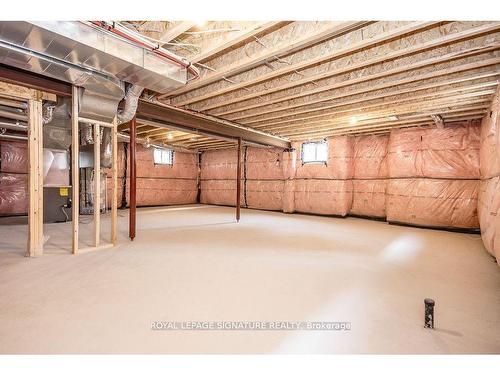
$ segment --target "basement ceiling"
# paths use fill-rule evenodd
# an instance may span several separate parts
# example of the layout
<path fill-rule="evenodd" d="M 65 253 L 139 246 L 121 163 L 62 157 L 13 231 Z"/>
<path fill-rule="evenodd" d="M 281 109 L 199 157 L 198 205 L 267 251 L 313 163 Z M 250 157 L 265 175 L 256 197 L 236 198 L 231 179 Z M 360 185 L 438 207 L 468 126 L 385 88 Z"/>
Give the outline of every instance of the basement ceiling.
<path fill-rule="evenodd" d="M 401 22 L 397 21 L 357 22 L 244 22 L 222 21 L 212 22 L 124 21 L 124 24 L 161 43 L 164 47 L 193 62 L 200 71 L 201 77 L 166 95 L 156 95 L 157 100 L 177 107 L 211 115 L 290 140 L 313 140 L 341 134 L 382 133 L 394 128 L 414 126 L 434 126 L 442 120 L 444 124 L 456 121 L 480 119 L 486 114 L 497 86 L 500 72 L 500 22 Z M 162 129 L 142 124 L 139 135 L 185 147 L 202 150 L 234 146 L 233 142 Z"/>

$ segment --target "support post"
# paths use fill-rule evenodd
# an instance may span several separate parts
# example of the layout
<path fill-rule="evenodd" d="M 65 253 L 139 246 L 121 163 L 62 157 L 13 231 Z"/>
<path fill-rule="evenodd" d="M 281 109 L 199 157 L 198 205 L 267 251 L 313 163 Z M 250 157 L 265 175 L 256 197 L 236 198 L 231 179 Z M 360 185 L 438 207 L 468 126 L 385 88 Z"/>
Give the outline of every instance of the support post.
<path fill-rule="evenodd" d="M 112 180 L 111 213 L 111 242 L 114 247 L 117 243 L 117 211 L 118 203 L 117 201 L 118 185 L 117 153 L 118 142 L 117 139 L 117 129 L 118 125 L 116 115 L 113 121 L 113 126 L 111 130 L 112 150 Z"/>
<path fill-rule="evenodd" d="M 43 144 L 42 113 L 42 101 L 38 98 L 28 100 L 28 119 L 29 123 L 28 130 L 29 166 L 29 212 L 28 221 L 29 227 L 27 256 L 31 257 L 43 254 L 43 175 L 42 171 L 43 167 Z"/>
<path fill-rule="evenodd" d="M 241 199 L 241 141 L 242 141 L 240 136 L 238 139 L 238 145 L 237 150 L 238 154 L 237 159 L 237 177 L 236 202 L 236 220 L 238 223 L 240 219 Z"/>
<path fill-rule="evenodd" d="M 75 254 L 78 252 L 79 236 L 79 132 L 78 109 L 78 88 L 75 86 L 72 87 L 72 163 L 72 227 L 73 231 L 72 236 L 72 253 Z"/>
<path fill-rule="evenodd" d="M 94 246 L 98 247 L 100 243 L 100 215 L 101 197 L 100 164 L 100 124 L 94 124 L 94 198 L 93 202 L 94 206 Z"/>
<path fill-rule="evenodd" d="M 133 241 L 136 235 L 136 119 L 135 117 L 129 122 L 130 128 L 130 169 L 130 187 L 129 210 L 129 238 Z"/>

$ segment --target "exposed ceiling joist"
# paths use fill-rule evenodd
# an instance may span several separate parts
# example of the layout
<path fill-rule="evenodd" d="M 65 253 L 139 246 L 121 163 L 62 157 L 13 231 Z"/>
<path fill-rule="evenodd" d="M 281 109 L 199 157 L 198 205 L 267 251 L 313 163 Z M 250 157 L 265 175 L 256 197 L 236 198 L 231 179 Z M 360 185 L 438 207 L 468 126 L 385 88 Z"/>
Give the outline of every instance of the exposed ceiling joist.
<path fill-rule="evenodd" d="M 325 72 L 304 77 L 304 78 L 281 85 L 277 85 L 265 90 L 249 94 L 224 102 L 198 108 L 197 110 L 203 111 L 246 100 L 259 96 L 266 95 L 274 92 L 281 91 L 308 83 L 314 81 L 319 81 L 331 77 L 364 68 L 384 62 L 396 59 L 421 52 L 430 49 L 476 37 L 490 31 L 500 30 L 500 24 L 494 25 L 484 25 L 461 32 L 455 33 L 433 40 L 422 43 L 378 57 L 366 60 L 359 63 L 352 64 Z M 181 106 L 200 101 L 248 86 L 256 84 L 265 80 L 276 78 L 276 73 L 272 72 L 265 77 L 261 75 L 254 80 L 247 81 L 242 85 L 237 85 L 220 90 L 216 90 L 203 96 L 195 97 L 175 104 Z M 480 53 L 477 47 L 469 51 L 476 54 Z M 492 49 L 485 46 L 479 49 L 485 52 Z M 452 58 L 454 54 L 449 54 L 447 58 Z M 223 114 L 224 110 L 216 114 Z"/>
<path fill-rule="evenodd" d="M 216 45 L 206 50 L 202 51 L 198 54 L 189 58 L 192 63 L 202 62 L 209 59 L 218 54 L 255 36 L 266 32 L 267 31 L 276 27 L 282 23 L 282 21 L 273 21 L 269 22 L 257 22 L 250 26 L 245 29 L 235 33 L 228 39 L 222 43 Z"/>
<path fill-rule="evenodd" d="M 387 83 L 376 86 L 368 87 L 356 91 L 350 91 L 340 94 L 335 94 L 319 98 L 320 99 L 310 100 L 296 104 L 290 104 L 266 110 L 261 110 L 255 114 L 249 114 L 230 118 L 233 120 L 241 120 L 277 112 L 288 111 L 292 109 L 309 106 L 320 103 L 324 103 L 333 100 L 381 89 L 409 83 L 445 75 L 466 71 L 497 64 L 500 62 L 500 58 L 495 58 L 470 64 L 460 65 L 455 67 L 433 72 L 418 76 L 412 77 L 413 76 L 397 81 L 390 81 Z M 366 77 L 360 77 L 360 80 L 355 79 L 337 84 L 333 89 L 350 86 L 351 82 L 353 84 L 366 81 Z M 249 124 L 264 120 L 260 119 L 255 121 L 245 121 L 242 123 Z M 284 114 L 275 116 L 280 119 Z M 316 111 L 319 109 L 316 108 L 311 111 Z"/>
<path fill-rule="evenodd" d="M 275 70 L 267 74 L 261 75 L 253 80 L 232 85 L 226 88 L 215 91 L 199 96 L 184 100 L 174 105 L 181 106 L 203 100 L 215 96 L 251 85 L 266 81 L 274 78 L 310 67 L 346 55 L 353 53 L 396 38 L 405 35 L 439 24 L 441 22 L 415 22 L 410 24 L 361 41 L 347 46 L 344 48 L 310 59 Z M 188 88 L 187 86 L 173 92 L 171 96 L 177 95 L 179 93 L 188 91 L 194 89 L 195 87 Z M 226 76 L 237 74 L 237 71 L 230 71 L 231 68 L 227 68 Z M 349 24 L 352 29 L 363 26 L 354 22 Z M 332 32 L 329 38 L 332 38 L 342 33 L 335 34 Z M 286 48 L 281 52 L 286 54 Z"/>
<path fill-rule="evenodd" d="M 493 45 L 484 47 L 485 48 L 472 48 L 456 53 L 456 52 L 416 62 L 412 64 L 405 64 L 402 66 L 384 70 L 377 73 L 363 75 L 357 78 L 354 78 L 343 81 L 321 86 L 314 89 L 305 90 L 299 94 L 291 95 L 285 95 L 281 97 L 273 99 L 265 100 L 260 103 L 226 110 L 222 110 L 211 113 L 218 116 L 224 116 L 256 108 L 306 96 L 317 94 L 326 91 L 369 81 L 383 78 L 406 72 L 457 60 L 490 52 L 500 49 L 500 42 Z M 226 105 L 226 103 L 219 103 L 216 105 L 209 106 L 213 108 L 217 107 Z M 238 101 L 230 100 L 232 103 L 227 102 L 227 104 L 232 104 Z M 235 119 L 240 118 L 237 116 L 231 116 Z M 203 108 L 199 111 L 204 111 L 208 108 Z"/>
<path fill-rule="evenodd" d="M 264 119 L 260 119 L 252 121 L 244 122 L 245 125 L 260 128 L 269 125 L 275 125 L 318 118 L 331 114 L 335 112 L 330 110 L 337 108 L 379 100 L 390 97 L 412 93 L 448 85 L 456 84 L 479 79 L 498 76 L 500 70 L 493 70 L 491 71 L 481 72 L 469 75 L 460 76 L 456 78 L 445 80 L 440 80 L 436 82 L 396 90 L 387 90 L 389 89 L 413 82 L 413 80 L 408 81 L 407 79 L 393 82 L 389 85 L 374 86 L 370 88 L 352 91 L 347 95 L 341 95 L 341 98 L 360 96 L 353 99 L 338 101 L 325 105 L 320 108 L 302 110 L 291 113 L 288 115 L 274 116 Z M 434 77 L 415 76 L 416 82 L 425 80 Z M 384 89 L 388 91 L 371 95 L 364 95 L 372 91 L 378 91 Z"/>
<path fill-rule="evenodd" d="M 265 49 L 262 53 L 256 56 L 251 56 L 243 60 L 212 73 L 190 83 L 185 86 L 159 97 L 174 96 L 205 86 L 209 84 L 242 72 L 249 70 L 262 64 L 267 60 L 282 56 L 287 55 L 346 32 L 358 26 L 360 22 L 333 22 L 331 26 L 327 27 L 312 35 L 308 35 L 301 39 L 281 44 L 277 47 L 269 49 Z"/>
<path fill-rule="evenodd" d="M 183 21 L 167 29 L 159 38 L 159 40 L 165 44 L 169 43 L 170 42 L 178 37 L 196 25 L 196 22 L 190 21 Z"/>

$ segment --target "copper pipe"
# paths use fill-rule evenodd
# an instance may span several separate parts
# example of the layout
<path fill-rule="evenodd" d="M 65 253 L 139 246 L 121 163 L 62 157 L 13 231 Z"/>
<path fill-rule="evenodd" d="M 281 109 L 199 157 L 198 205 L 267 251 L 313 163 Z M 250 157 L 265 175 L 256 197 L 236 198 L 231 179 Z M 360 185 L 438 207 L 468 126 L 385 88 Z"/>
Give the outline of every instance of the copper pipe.
<path fill-rule="evenodd" d="M 129 238 L 133 241 L 136 235 L 136 118 L 135 115 L 129 123 L 130 131 L 129 130 L 130 136 L 130 187 L 129 210 Z"/>
<path fill-rule="evenodd" d="M 238 223 L 240 219 L 241 193 L 241 140 L 242 142 L 241 138 L 242 137 L 238 138 L 238 146 L 237 150 L 238 154 L 237 159 L 237 175 L 236 204 L 236 219 Z"/>

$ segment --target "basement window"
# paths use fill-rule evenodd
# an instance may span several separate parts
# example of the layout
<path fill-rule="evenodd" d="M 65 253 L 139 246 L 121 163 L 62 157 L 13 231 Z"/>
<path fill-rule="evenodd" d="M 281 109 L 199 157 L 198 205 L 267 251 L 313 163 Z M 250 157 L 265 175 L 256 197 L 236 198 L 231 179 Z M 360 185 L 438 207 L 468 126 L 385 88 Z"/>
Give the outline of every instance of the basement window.
<path fill-rule="evenodd" d="M 173 165 L 173 150 L 157 148 L 154 148 L 154 164 L 157 165 Z"/>
<path fill-rule="evenodd" d="M 327 141 L 321 141 L 319 142 L 308 142 L 302 144 L 302 164 L 311 163 L 327 163 L 328 154 Z"/>

